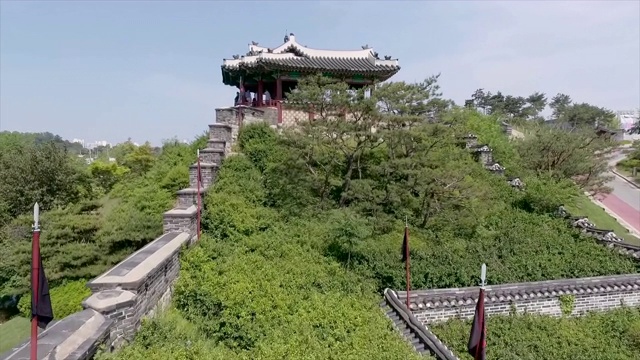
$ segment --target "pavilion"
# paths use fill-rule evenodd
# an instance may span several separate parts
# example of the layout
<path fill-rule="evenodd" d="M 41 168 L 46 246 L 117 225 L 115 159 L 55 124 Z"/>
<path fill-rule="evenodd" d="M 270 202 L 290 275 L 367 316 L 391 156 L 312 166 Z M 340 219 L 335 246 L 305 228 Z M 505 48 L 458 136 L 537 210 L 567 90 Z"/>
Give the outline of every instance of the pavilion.
<path fill-rule="evenodd" d="M 390 55 L 380 59 L 377 52 L 367 45 L 362 46 L 360 50 L 322 50 L 309 48 L 298 43 L 293 33 L 284 37 L 284 44 L 274 48 L 259 46 L 256 41 L 249 45 L 249 51 L 244 55 L 234 55 L 232 59 L 223 59 L 222 72 L 223 83 L 256 94 L 253 106 L 259 107 L 273 105 L 263 100 L 263 94 L 268 91 L 272 100 L 279 101 L 286 99 L 286 94 L 295 88 L 299 79 L 306 75 L 319 74 L 343 81 L 353 88 L 358 88 L 378 82 L 387 80 L 399 71 L 398 59 L 392 59 Z"/>

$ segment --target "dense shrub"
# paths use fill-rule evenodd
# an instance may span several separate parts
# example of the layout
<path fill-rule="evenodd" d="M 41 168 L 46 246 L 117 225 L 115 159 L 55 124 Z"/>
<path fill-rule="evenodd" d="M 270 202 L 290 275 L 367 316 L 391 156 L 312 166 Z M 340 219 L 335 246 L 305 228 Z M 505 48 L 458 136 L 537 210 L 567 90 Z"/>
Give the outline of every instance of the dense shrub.
<path fill-rule="evenodd" d="M 638 342 L 640 334 L 640 309 L 625 308 L 602 313 L 592 313 L 578 318 L 555 318 L 544 316 L 532 315 L 493 316 L 487 319 L 487 358 L 495 359 L 554 360 L 588 360 L 592 359 L 613 360 L 636 359 L 640 358 L 640 347 Z M 430 325 L 431 330 L 463 360 L 472 358 L 466 350 L 470 326 L 470 321 L 463 321 L 455 319 L 444 323 Z"/>
<path fill-rule="evenodd" d="M 87 280 L 82 279 L 73 281 L 66 281 L 58 286 L 50 287 L 50 296 L 54 315 L 56 319 L 61 319 L 74 313 L 82 311 L 82 301 L 89 297 L 91 293 L 90 289 L 86 286 Z M 31 318 L 31 295 L 29 291 L 21 297 L 18 306 L 21 316 Z"/>

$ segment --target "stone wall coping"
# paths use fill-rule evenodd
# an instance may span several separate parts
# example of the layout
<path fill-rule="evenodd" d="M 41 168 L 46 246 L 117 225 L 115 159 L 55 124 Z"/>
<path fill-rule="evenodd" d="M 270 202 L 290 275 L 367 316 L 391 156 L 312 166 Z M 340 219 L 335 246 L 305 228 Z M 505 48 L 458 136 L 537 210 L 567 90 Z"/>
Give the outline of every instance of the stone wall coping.
<path fill-rule="evenodd" d="M 203 148 L 205 149 L 200 149 L 200 153 L 219 153 L 224 154 L 224 149 L 216 148 Z M 227 143 L 224 141 L 219 141 L 222 143 Z"/>
<path fill-rule="evenodd" d="M 215 123 L 213 124 L 209 124 L 209 127 L 210 129 L 215 128 L 225 128 L 231 130 L 232 128 L 232 126 L 228 124 L 222 123 Z"/>
<path fill-rule="evenodd" d="M 89 288 L 95 290 L 103 288 L 107 285 L 124 289 L 137 289 L 142 282 L 151 274 L 153 273 L 173 255 L 181 249 L 181 247 L 191 239 L 191 235 L 187 233 L 171 232 L 163 235 L 136 252 L 113 268 L 88 283 Z"/>
<path fill-rule="evenodd" d="M 116 290 L 104 290 L 93 294 L 82 303 L 84 308 L 90 308 L 104 314 L 104 313 L 112 311 L 119 308 L 123 308 L 133 304 L 135 300 L 136 296 L 133 292 L 125 290 L 114 289 Z"/>
<path fill-rule="evenodd" d="M 201 162 L 200 165 L 201 168 L 216 168 L 220 166 L 216 163 L 207 163 Z M 197 163 L 195 163 L 191 165 L 190 164 L 190 168 L 193 168 L 198 166 Z"/>
<path fill-rule="evenodd" d="M 185 188 L 177 191 L 176 194 L 180 195 L 183 194 L 191 194 L 204 193 L 206 192 L 208 188 L 200 187 L 200 189 L 198 189 L 194 187 L 193 188 L 189 187 L 191 188 Z"/>
<path fill-rule="evenodd" d="M 91 309 L 87 309 L 80 312 L 70 315 L 59 321 L 50 324 L 45 330 L 41 331 L 38 337 L 38 360 L 51 359 L 59 360 L 57 359 L 73 360 L 90 358 L 95 349 L 94 344 L 99 342 L 107 336 L 112 322 L 99 313 Z M 3 354 L 0 355 L 0 359 L 5 360 L 30 360 L 30 340 L 27 341 Z"/>
<path fill-rule="evenodd" d="M 622 242 L 613 242 L 601 240 L 598 239 L 597 241 L 606 246 L 618 250 L 618 252 L 624 255 L 630 256 L 636 259 L 636 260 L 640 260 L 640 246 L 638 246 Z"/>
<path fill-rule="evenodd" d="M 168 211 L 164 213 L 164 217 L 188 217 L 195 216 L 197 213 L 197 207 L 194 205 L 191 206 L 185 209 L 181 209 L 175 208 Z"/>
<path fill-rule="evenodd" d="M 498 302 L 507 302 L 547 297 L 555 297 L 566 294 L 571 295 L 581 294 L 618 292 L 632 290 L 640 288 L 640 274 L 627 274 L 623 275 L 606 276 L 571 279 L 554 280 L 485 286 L 486 303 Z M 419 310 L 426 307 L 430 308 L 453 307 L 475 304 L 479 290 L 477 287 L 418 290 L 410 292 L 410 306 L 412 310 Z M 401 300 L 406 298 L 406 291 L 397 291 L 398 296 Z"/>

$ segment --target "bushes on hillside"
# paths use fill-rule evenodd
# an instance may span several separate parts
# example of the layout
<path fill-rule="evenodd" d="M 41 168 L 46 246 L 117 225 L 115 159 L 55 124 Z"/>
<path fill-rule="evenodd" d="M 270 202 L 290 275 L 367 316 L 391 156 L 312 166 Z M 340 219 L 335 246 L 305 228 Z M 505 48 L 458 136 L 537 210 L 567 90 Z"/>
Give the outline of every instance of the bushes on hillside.
<path fill-rule="evenodd" d="M 373 283 L 343 268 L 309 246 L 301 245 L 289 232 L 290 228 L 273 216 L 273 210 L 262 207 L 265 194 L 261 189 L 259 173 L 246 157 L 236 156 L 226 160 L 213 192 L 207 198 L 205 219 L 215 237 L 205 236 L 196 248 L 190 250 L 183 259 L 180 277 L 176 285 L 173 302 L 179 314 L 171 313 L 145 324 L 133 344 L 112 357 L 125 359 L 152 358 L 185 359 L 200 356 L 223 359 L 284 359 L 307 358 L 316 359 L 347 358 L 356 359 L 387 358 L 418 359 L 417 355 L 394 331 L 378 307 L 373 291 Z M 219 213 L 229 206 L 235 206 L 225 213 L 226 220 Z M 253 225 L 262 221 L 269 225 L 263 228 Z M 239 184 L 248 188 L 247 192 L 239 191 Z M 304 230 L 298 227 L 297 234 Z"/>
<path fill-rule="evenodd" d="M 623 308 L 602 313 L 592 313 L 576 318 L 557 318 L 529 314 L 506 316 L 492 316 L 487 319 L 487 358 L 495 359 L 556 360 L 587 360 L 591 359 L 614 360 L 630 360 L 640 358 L 640 309 Z M 443 323 L 431 325 L 431 330 L 463 360 L 472 359 L 467 352 L 466 346 L 471 325 L 470 321 L 463 321 L 456 319 Z"/>

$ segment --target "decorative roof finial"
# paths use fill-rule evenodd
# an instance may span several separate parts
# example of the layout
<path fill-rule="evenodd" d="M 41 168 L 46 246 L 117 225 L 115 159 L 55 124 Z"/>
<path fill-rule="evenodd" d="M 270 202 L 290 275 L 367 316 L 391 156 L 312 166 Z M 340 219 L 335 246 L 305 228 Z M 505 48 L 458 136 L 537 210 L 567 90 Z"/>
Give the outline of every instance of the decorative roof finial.
<path fill-rule="evenodd" d="M 285 30 L 284 43 L 285 41 L 285 43 L 289 41 L 289 36 L 287 34 L 287 30 Z"/>
<path fill-rule="evenodd" d="M 260 43 L 254 41 L 250 42 L 252 43 L 252 45 L 256 46 Z"/>
<path fill-rule="evenodd" d="M 386 60 L 391 60 L 391 56 L 387 55 L 385 55 L 384 58 Z"/>
<path fill-rule="evenodd" d="M 363 51 L 364 50 L 371 49 L 371 47 L 367 44 L 366 44 L 362 46 Z"/>

